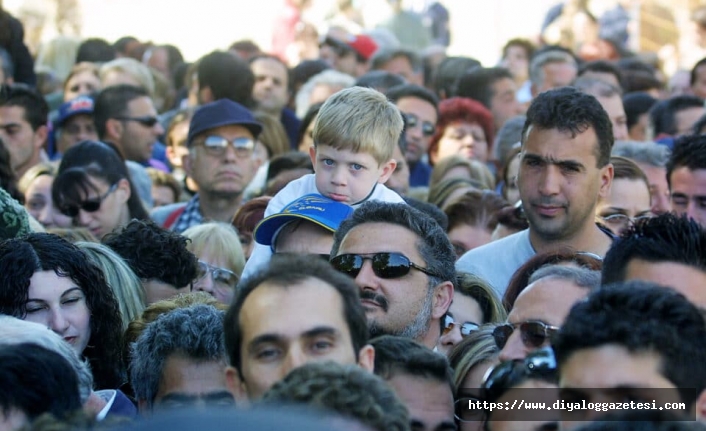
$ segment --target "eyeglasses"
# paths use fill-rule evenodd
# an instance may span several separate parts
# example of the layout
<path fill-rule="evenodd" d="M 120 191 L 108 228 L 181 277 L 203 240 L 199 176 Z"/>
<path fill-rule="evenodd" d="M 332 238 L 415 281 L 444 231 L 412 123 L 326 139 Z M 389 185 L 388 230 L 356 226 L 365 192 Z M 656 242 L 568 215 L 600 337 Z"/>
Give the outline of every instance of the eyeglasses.
<path fill-rule="evenodd" d="M 614 233 L 618 234 L 631 226 L 644 220 L 647 220 L 655 216 L 651 213 L 631 218 L 624 214 L 616 213 L 618 214 L 613 214 L 603 217 L 604 216 L 599 216 L 600 219 L 604 221 L 607 226 L 612 229 Z"/>
<path fill-rule="evenodd" d="M 460 325 L 460 330 L 462 337 L 467 337 L 473 332 L 479 329 L 479 325 L 473 322 L 456 323 L 453 318 L 453 317 L 447 314 L 445 318 L 444 328 L 443 331 L 443 335 L 446 335 L 452 331 L 455 326 Z"/>
<path fill-rule="evenodd" d="M 548 339 L 550 339 L 560 328 L 548 325 L 539 321 L 525 321 L 518 325 L 506 323 L 496 327 L 492 334 L 499 349 L 503 349 L 516 327 L 519 327 L 522 342 L 526 347 L 534 349 L 542 347 Z"/>
<path fill-rule="evenodd" d="M 483 396 L 485 400 L 492 402 L 498 399 L 508 390 L 516 386 L 527 378 L 539 378 L 545 380 L 556 380 L 557 376 L 557 365 L 555 356 L 551 347 L 547 347 L 535 351 L 531 353 L 523 360 L 519 360 L 503 362 L 490 369 L 486 375 L 482 384 Z"/>
<path fill-rule="evenodd" d="M 202 261 L 198 261 L 197 275 L 196 280 L 197 282 L 202 280 L 209 274 L 211 274 L 214 286 L 214 289 L 222 293 L 228 293 L 235 289 L 239 280 L 239 276 L 230 270 L 210 265 L 207 263 Z"/>
<path fill-rule="evenodd" d="M 230 141 L 224 137 L 212 135 L 207 137 L 197 144 L 202 144 L 208 154 L 215 156 L 221 156 L 225 154 L 226 148 L 230 145 L 232 145 L 235 151 L 236 156 L 240 158 L 248 157 L 252 155 L 255 145 L 255 143 L 253 139 L 245 137 L 239 137 Z"/>
<path fill-rule="evenodd" d="M 423 135 L 428 137 L 431 136 L 435 133 L 436 129 L 435 125 L 431 122 L 425 121 L 426 122 L 421 122 L 421 126 Z M 409 128 L 413 128 L 420 124 L 420 120 L 416 115 L 408 113 L 404 113 L 405 117 L 407 121 L 407 125 Z"/>
<path fill-rule="evenodd" d="M 454 415 L 457 420 L 461 422 L 474 422 L 483 420 L 485 416 L 485 410 L 479 407 L 482 403 L 483 400 L 475 397 L 467 396 L 465 397 L 461 397 L 455 400 L 454 405 Z"/>
<path fill-rule="evenodd" d="M 116 119 L 122 121 L 131 121 L 136 122 L 146 127 L 151 128 L 155 126 L 159 121 L 158 117 L 152 116 L 131 117 L 127 116 L 122 116 L 118 117 L 113 117 Z"/>
<path fill-rule="evenodd" d="M 78 216 L 80 210 L 83 210 L 87 212 L 91 213 L 95 212 L 99 210 L 101 206 L 103 201 L 113 192 L 117 189 L 119 183 L 115 183 L 110 187 L 106 193 L 96 198 L 83 201 L 77 205 L 62 206 L 59 208 L 61 213 L 69 217 L 74 218 Z"/>
<path fill-rule="evenodd" d="M 354 254 L 345 254 L 336 256 L 329 261 L 335 269 L 353 278 L 357 277 L 363 265 L 365 260 L 371 260 L 373 272 L 379 277 L 385 279 L 391 279 L 403 277 L 409 273 L 412 268 L 416 269 L 430 276 L 441 277 L 425 268 L 420 266 L 410 261 L 407 257 L 400 253 L 388 252 L 383 252 L 369 256 L 365 256 Z"/>

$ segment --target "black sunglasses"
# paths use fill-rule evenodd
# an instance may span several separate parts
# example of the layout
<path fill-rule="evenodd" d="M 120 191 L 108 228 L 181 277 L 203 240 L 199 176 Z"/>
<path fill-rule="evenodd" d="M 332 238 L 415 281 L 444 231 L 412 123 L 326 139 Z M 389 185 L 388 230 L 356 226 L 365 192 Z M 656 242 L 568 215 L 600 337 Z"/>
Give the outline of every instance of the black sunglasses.
<path fill-rule="evenodd" d="M 531 353 L 523 360 L 506 361 L 499 364 L 489 370 L 485 377 L 482 385 L 483 399 L 490 402 L 493 402 L 498 399 L 508 390 L 518 385 L 524 380 L 528 378 L 538 378 L 544 380 L 555 381 L 557 378 L 557 362 L 553 351 L 550 346 L 535 351 Z"/>
<path fill-rule="evenodd" d="M 116 119 L 122 121 L 131 121 L 136 122 L 146 127 L 150 128 L 155 126 L 159 121 L 158 117 L 152 116 L 131 117 L 127 116 L 122 116 L 118 117 L 113 117 Z"/>
<path fill-rule="evenodd" d="M 521 339 L 524 345 L 529 348 L 536 349 L 541 347 L 558 331 L 559 327 L 551 326 L 539 321 L 527 321 L 517 324 L 507 323 L 497 326 L 493 331 L 492 335 L 499 349 L 503 349 L 516 327 L 520 330 Z"/>
<path fill-rule="evenodd" d="M 365 256 L 354 254 L 344 254 L 336 256 L 329 261 L 335 269 L 353 278 L 357 277 L 363 265 L 365 260 L 371 260 L 373 272 L 379 277 L 385 279 L 390 279 L 399 278 L 408 274 L 412 268 L 416 269 L 430 276 L 441 277 L 425 268 L 420 266 L 410 261 L 410 259 L 400 253 L 390 252 L 375 253 L 371 256 Z"/>
<path fill-rule="evenodd" d="M 99 210 L 103 201 L 114 191 L 118 188 L 118 183 L 115 183 L 110 187 L 106 193 L 94 199 L 86 200 L 82 202 L 77 205 L 63 206 L 59 208 L 61 213 L 72 218 L 77 217 L 81 209 L 85 211 L 90 213 L 95 212 Z"/>
<path fill-rule="evenodd" d="M 435 125 L 430 122 L 421 122 L 422 131 L 423 135 L 427 136 L 427 137 L 431 136 L 435 133 L 436 129 Z M 420 122 L 419 118 L 413 114 L 406 113 L 404 114 L 407 121 L 407 125 L 409 128 L 413 128 L 417 126 Z"/>

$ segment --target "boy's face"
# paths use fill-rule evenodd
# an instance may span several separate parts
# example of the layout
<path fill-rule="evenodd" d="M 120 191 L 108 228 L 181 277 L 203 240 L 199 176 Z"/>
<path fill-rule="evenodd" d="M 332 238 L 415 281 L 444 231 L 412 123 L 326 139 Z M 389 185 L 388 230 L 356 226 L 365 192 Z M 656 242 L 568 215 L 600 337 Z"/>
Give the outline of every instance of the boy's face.
<path fill-rule="evenodd" d="M 311 147 L 310 154 L 316 177 L 316 186 L 319 193 L 334 200 L 351 205 L 358 203 L 368 197 L 376 183 L 384 183 L 394 171 L 396 164 L 393 158 L 382 164 L 378 163 L 372 155 L 365 153 L 357 153 L 344 149 L 338 150 L 330 146 L 320 144 L 315 147 Z"/>

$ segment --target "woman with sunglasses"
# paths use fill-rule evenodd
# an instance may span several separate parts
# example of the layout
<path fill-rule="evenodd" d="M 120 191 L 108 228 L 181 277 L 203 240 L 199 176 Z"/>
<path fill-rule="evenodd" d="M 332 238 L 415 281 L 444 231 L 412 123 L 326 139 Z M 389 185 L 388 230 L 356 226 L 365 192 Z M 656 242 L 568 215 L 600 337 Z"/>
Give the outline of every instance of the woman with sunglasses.
<path fill-rule="evenodd" d="M 459 431 L 482 431 L 486 413 L 481 409 L 472 410 L 464 407 L 469 405 L 469 401 L 473 402 L 482 401 L 481 390 L 483 379 L 488 370 L 497 363 L 499 351 L 492 334 L 496 325 L 490 324 L 481 327 L 467 336 L 449 352 L 449 362 L 453 372 L 455 408 L 455 417 L 459 427 Z"/>
<path fill-rule="evenodd" d="M 193 283 L 192 291 L 202 291 L 210 294 L 223 303 L 229 304 L 232 300 L 241 275 L 245 265 L 245 258 L 238 234 L 231 224 L 213 222 L 191 227 L 181 234 L 191 240 L 187 247 L 198 259 L 197 276 Z"/>
<path fill-rule="evenodd" d="M 478 330 L 482 324 L 499 323 L 505 321 L 507 315 L 497 295 L 491 286 L 481 278 L 469 273 L 458 272 L 454 298 L 445 319 L 442 335 L 439 339 L 438 351 L 443 353 L 448 354 L 452 348 L 474 332 Z"/>
<path fill-rule="evenodd" d="M 78 247 L 55 235 L 43 233 L 32 233 L 21 238 L 8 240 L 0 243 L 0 304 L 0 314 L 5 314 L 44 325 L 59 335 L 90 363 L 96 389 L 116 389 L 125 382 L 125 374 L 121 357 L 122 324 L 118 304 L 100 269 L 89 261 L 86 256 Z"/>
<path fill-rule="evenodd" d="M 75 226 L 85 227 L 98 239 L 117 228 L 126 224 L 133 218 L 145 220 L 150 218 L 137 193 L 124 160 L 117 149 L 110 144 L 94 141 L 84 141 L 71 148 L 64 154 L 55 180 L 52 186 L 52 198 L 62 213 L 72 218 Z"/>

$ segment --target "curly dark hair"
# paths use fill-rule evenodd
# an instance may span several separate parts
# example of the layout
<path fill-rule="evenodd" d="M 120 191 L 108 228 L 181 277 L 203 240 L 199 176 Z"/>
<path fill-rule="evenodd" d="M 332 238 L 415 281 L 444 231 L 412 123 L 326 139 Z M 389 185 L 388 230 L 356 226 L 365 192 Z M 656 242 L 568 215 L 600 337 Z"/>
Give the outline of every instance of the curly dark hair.
<path fill-rule="evenodd" d="M 177 233 L 162 228 L 150 220 L 141 220 L 133 219 L 124 227 L 105 236 L 102 242 L 120 255 L 133 270 L 138 277 L 143 280 L 155 280 L 169 284 L 178 289 L 188 285 L 196 278 L 198 260 L 194 254 L 187 249 L 189 239 Z"/>
<path fill-rule="evenodd" d="M 56 235 L 44 233 L 32 233 L 23 237 L 7 240 L 0 244 L 0 288 L 0 314 L 6 314 L 22 319 L 26 318 L 26 306 L 31 278 L 35 272 L 52 270 L 59 276 L 68 277 L 77 284 L 86 297 L 86 303 L 91 316 L 90 321 L 91 336 L 82 354 L 89 362 L 93 373 L 96 389 L 116 389 L 126 381 L 126 375 L 121 353 L 122 339 L 122 323 L 117 301 L 99 268 L 92 263 L 77 246 Z"/>
<path fill-rule="evenodd" d="M 384 431 L 405 431 L 410 429 L 408 410 L 398 398 L 393 390 L 379 377 L 355 365 L 343 365 L 332 362 L 314 363 L 304 365 L 293 370 L 282 380 L 278 382 L 264 394 L 263 403 L 279 406 L 284 403 L 289 404 L 304 404 L 326 410 L 331 410 L 345 417 L 351 417 L 375 430 Z"/>
<path fill-rule="evenodd" d="M 653 352 L 660 356 L 659 372 L 676 387 L 683 402 L 691 409 L 698 396 L 706 387 L 706 346 L 703 342 L 706 337 L 706 326 L 701 311 L 681 294 L 654 283 L 637 280 L 601 287 L 589 295 L 587 300 L 578 302 L 570 311 L 553 344 L 560 370 L 570 357 L 585 349 L 593 349 L 608 345 L 618 345 L 633 353 Z"/>
<path fill-rule="evenodd" d="M 563 87 L 541 93 L 533 100 L 526 114 L 527 118 L 522 133 L 522 144 L 524 145 L 528 133 L 531 127 L 548 130 L 557 129 L 562 132 L 567 132 L 574 136 L 584 132 L 592 127 L 597 135 L 598 144 L 595 153 L 597 160 L 597 167 L 601 168 L 609 163 L 611 152 L 614 142 L 612 124 L 606 112 L 594 96 L 583 93 L 572 87 Z"/>

